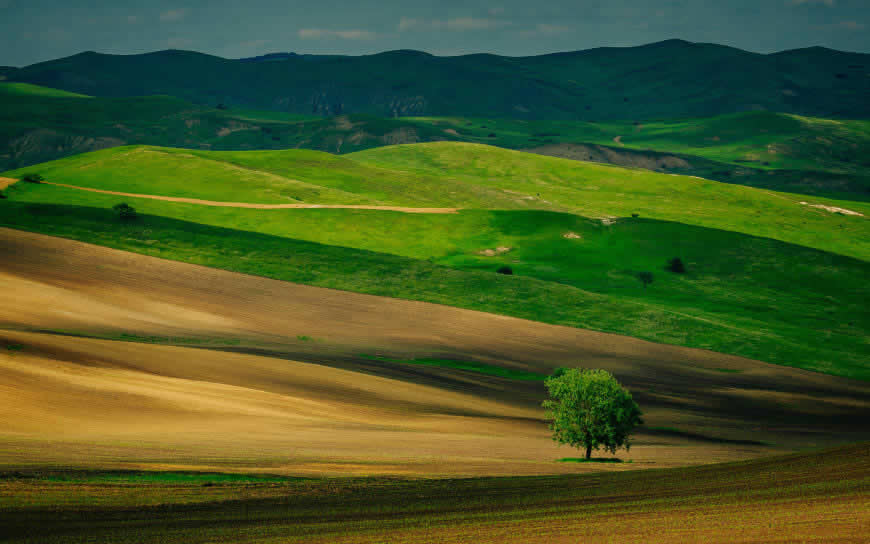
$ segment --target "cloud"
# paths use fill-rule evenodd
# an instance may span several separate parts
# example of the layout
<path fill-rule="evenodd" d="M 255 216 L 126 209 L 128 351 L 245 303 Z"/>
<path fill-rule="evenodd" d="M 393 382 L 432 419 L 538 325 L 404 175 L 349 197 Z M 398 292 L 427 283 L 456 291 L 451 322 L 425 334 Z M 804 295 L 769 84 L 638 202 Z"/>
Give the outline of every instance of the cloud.
<path fill-rule="evenodd" d="M 832 7 L 836 5 L 836 0 L 787 0 L 787 4 L 796 6 L 805 5 L 823 5 L 828 7 Z"/>
<path fill-rule="evenodd" d="M 493 7 L 488 10 L 488 13 L 493 16 L 497 16 L 502 15 L 505 11 L 503 7 Z"/>
<path fill-rule="evenodd" d="M 304 39 L 321 39 L 336 38 L 348 40 L 367 40 L 377 38 L 377 33 L 359 29 L 335 30 L 316 28 L 305 28 L 298 31 L 299 38 Z"/>
<path fill-rule="evenodd" d="M 447 20 L 446 27 L 450 30 L 464 31 L 469 30 L 477 30 L 497 28 L 511 25 L 511 22 L 488 18 L 461 17 Z"/>
<path fill-rule="evenodd" d="M 571 26 L 543 23 L 539 23 L 531 27 L 520 30 L 515 34 L 523 37 L 546 36 L 551 36 L 574 31 L 575 29 Z"/>
<path fill-rule="evenodd" d="M 401 17 L 397 28 L 401 32 L 418 29 L 461 31 L 483 30 L 501 28 L 512 25 L 512 22 L 501 19 L 487 18 L 461 17 L 443 20 L 430 20 Z"/>
<path fill-rule="evenodd" d="M 406 17 L 401 17 L 397 28 L 401 32 L 405 31 L 410 30 L 419 26 L 425 26 L 425 22 L 420 20 Z"/>
<path fill-rule="evenodd" d="M 177 9 L 174 9 L 163 12 L 160 15 L 160 20 L 166 22 L 175 22 L 179 21 L 183 19 L 187 16 L 188 10 L 185 8 L 181 8 Z"/>
<path fill-rule="evenodd" d="M 126 17 L 126 21 L 131 24 L 135 24 L 136 23 L 140 20 L 139 16 L 134 15 L 130 15 Z"/>
<path fill-rule="evenodd" d="M 841 21 L 837 26 L 844 29 L 851 30 L 861 30 L 865 29 L 866 25 L 857 21 L 851 20 L 847 20 L 845 21 Z"/>

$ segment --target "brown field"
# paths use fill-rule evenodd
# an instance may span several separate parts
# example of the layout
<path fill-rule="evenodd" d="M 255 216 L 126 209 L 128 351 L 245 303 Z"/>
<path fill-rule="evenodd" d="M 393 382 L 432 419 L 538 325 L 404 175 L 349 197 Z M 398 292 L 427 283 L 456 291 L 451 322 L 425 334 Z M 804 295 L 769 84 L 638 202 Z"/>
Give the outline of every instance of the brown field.
<path fill-rule="evenodd" d="M 9 186 L 17 182 L 19 180 L 11 178 L 0 177 L 0 190 L 6 189 Z"/>
<path fill-rule="evenodd" d="M 0 467 L 50 466 L 247 471 L 294 474 L 427 475 L 533 474 L 676 466 L 747 458 L 803 447 L 832 445 L 870 439 L 870 388 L 867 384 L 725 355 L 459 309 L 304 286 L 142 256 L 71 241 L 0 228 Z M 550 442 L 539 405 L 544 395 L 541 382 L 511 380 L 451 369 L 374 361 L 359 356 L 366 353 L 408 358 L 432 356 L 465 359 L 545 373 L 560 365 L 594 366 L 610 370 L 631 389 L 645 413 L 648 427 L 639 433 L 631 453 L 619 455 L 633 464 L 583 465 L 554 461 L 577 454 Z M 91 337 L 121 338 L 124 333 L 150 342 L 124 342 Z"/>
<path fill-rule="evenodd" d="M 866 542 L 870 520 L 870 443 L 725 464 L 670 469 L 536 477 L 436 479 L 356 478 L 222 482 L 219 475 L 197 474 L 195 481 L 185 481 L 182 474 L 122 473 L 75 471 L 25 471 L 0 480 L 0 532 L 11 542 L 63 543 L 107 542 L 139 544 L 188 543 L 280 543 L 298 542 L 389 543 L 666 542 Z"/>

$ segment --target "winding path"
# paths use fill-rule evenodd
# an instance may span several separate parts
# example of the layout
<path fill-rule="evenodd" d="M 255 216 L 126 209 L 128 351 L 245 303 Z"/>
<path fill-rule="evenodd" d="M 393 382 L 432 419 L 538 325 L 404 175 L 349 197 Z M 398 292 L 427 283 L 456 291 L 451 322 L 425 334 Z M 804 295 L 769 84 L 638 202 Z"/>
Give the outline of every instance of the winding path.
<path fill-rule="evenodd" d="M 43 182 L 43 184 L 63 187 L 92 192 L 137 198 L 141 198 L 210 206 L 261 209 L 314 209 L 318 208 L 329 209 L 352 209 L 375 210 L 394 211 L 408 213 L 449 214 L 457 213 L 460 208 L 425 208 L 390 206 L 364 205 L 337 205 L 315 204 L 270 204 L 248 203 L 214 201 L 190 198 L 131 193 L 105 190 L 52 182 Z"/>

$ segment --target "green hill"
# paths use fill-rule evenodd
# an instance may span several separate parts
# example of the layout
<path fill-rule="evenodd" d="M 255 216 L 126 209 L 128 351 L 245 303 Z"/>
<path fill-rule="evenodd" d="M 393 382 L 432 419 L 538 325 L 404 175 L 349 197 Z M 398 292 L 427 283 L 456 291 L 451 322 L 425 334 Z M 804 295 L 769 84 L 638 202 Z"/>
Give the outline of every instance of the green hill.
<path fill-rule="evenodd" d="M 797 197 L 698 179 L 568 161 L 477 145 L 441 143 L 388 147 L 342 157 L 312 151 L 208 152 L 136 147 L 106 150 L 49 163 L 35 168 L 49 180 L 99 189 L 234 202 L 458 206 L 470 208 L 457 214 L 428 215 L 366 210 L 320 209 L 264 210 L 208 206 L 108 195 L 49 185 L 18 184 L 9 189 L 2 224 L 149 254 L 327 287 L 448 304 L 548 322 L 621 333 L 657 341 L 704 348 L 848 376 L 866 377 L 867 335 L 870 317 L 861 302 L 867 298 L 867 217 L 841 215 L 798 204 Z M 120 224 L 108 209 L 123 199 L 145 216 L 130 224 Z M 678 274 L 665 269 L 674 256 L 683 259 L 688 273 Z M 654 283 L 645 288 L 636 277 L 641 270 L 653 272 Z M 494 273 L 500 266 L 511 266 L 513 277 Z M 630 218 L 631 210 L 641 210 L 640 218 Z"/>
<path fill-rule="evenodd" d="M 766 237 L 864 259 L 870 256 L 870 230 L 866 217 L 870 215 L 870 204 L 814 198 L 809 202 L 799 195 L 775 193 L 701 179 L 554 158 L 475 144 L 438 142 L 425 144 L 389 146 L 343 156 L 304 150 L 221 152 L 144 147 L 121 147 L 67 158 L 3 174 L 10 178 L 37 171 L 50 181 L 107 190 L 232 202 L 334 204 L 364 204 L 393 206 L 547 210 L 573 213 L 606 221 L 638 213 L 641 217 L 667 220 Z M 813 207 L 821 205 L 864 215 L 847 215 Z"/>
<path fill-rule="evenodd" d="M 867 174 L 867 158 L 870 154 L 870 121 L 837 121 L 761 112 L 738 114 L 722 117 L 641 123 L 613 122 L 603 123 L 450 118 L 409 118 L 387 119 L 366 115 L 351 115 L 327 118 L 259 110 L 206 108 L 165 96 L 117 99 L 80 97 L 63 91 L 26 84 L 0 83 L 0 169 L 18 168 L 79 153 L 126 144 L 145 144 L 199 149 L 230 150 L 305 148 L 343 154 L 388 145 L 449 140 L 479 143 L 561 157 L 705 177 L 711 179 L 790 192 L 859 200 L 870 200 L 870 178 Z"/>
<path fill-rule="evenodd" d="M 12 95 L 35 96 L 70 98 L 91 98 L 86 95 L 79 94 L 25 83 L 0 83 L 0 95 Z"/>
<path fill-rule="evenodd" d="M 444 57 L 406 50 L 359 56 L 299 55 L 268 62 L 248 62 L 177 50 L 122 56 L 88 52 L 19 69 L 6 76 L 11 80 L 32 83 L 97 96 L 112 97 L 167 94 L 208 106 L 223 104 L 306 114 L 336 115 L 347 113 L 368 113 L 380 116 L 415 115 L 452 115 L 528 119 L 602 120 L 612 119 L 633 120 L 716 115 L 761 109 L 822 117 L 868 118 L 868 55 L 814 48 L 764 55 L 723 46 L 671 40 L 639 47 L 598 49 L 528 57 L 504 57 L 484 54 Z"/>

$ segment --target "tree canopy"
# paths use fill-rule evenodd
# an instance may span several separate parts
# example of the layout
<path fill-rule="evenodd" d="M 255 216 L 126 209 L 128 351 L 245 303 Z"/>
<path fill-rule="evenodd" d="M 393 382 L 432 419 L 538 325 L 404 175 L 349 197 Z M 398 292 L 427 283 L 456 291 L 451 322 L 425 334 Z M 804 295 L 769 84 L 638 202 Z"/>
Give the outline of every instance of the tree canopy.
<path fill-rule="evenodd" d="M 545 382 L 551 397 L 542 404 L 551 419 L 550 428 L 553 432 L 553 439 L 557 442 L 586 450 L 586 459 L 590 459 L 592 450 L 601 448 L 614 454 L 621 447 L 630 448 L 629 436 L 635 426 L 643 423 L 640 409 L 632 398 L 631 393 L 622 387 L 612 374 L 604 370 L 591 370 L 572 368 L 550 377 Z"/>

